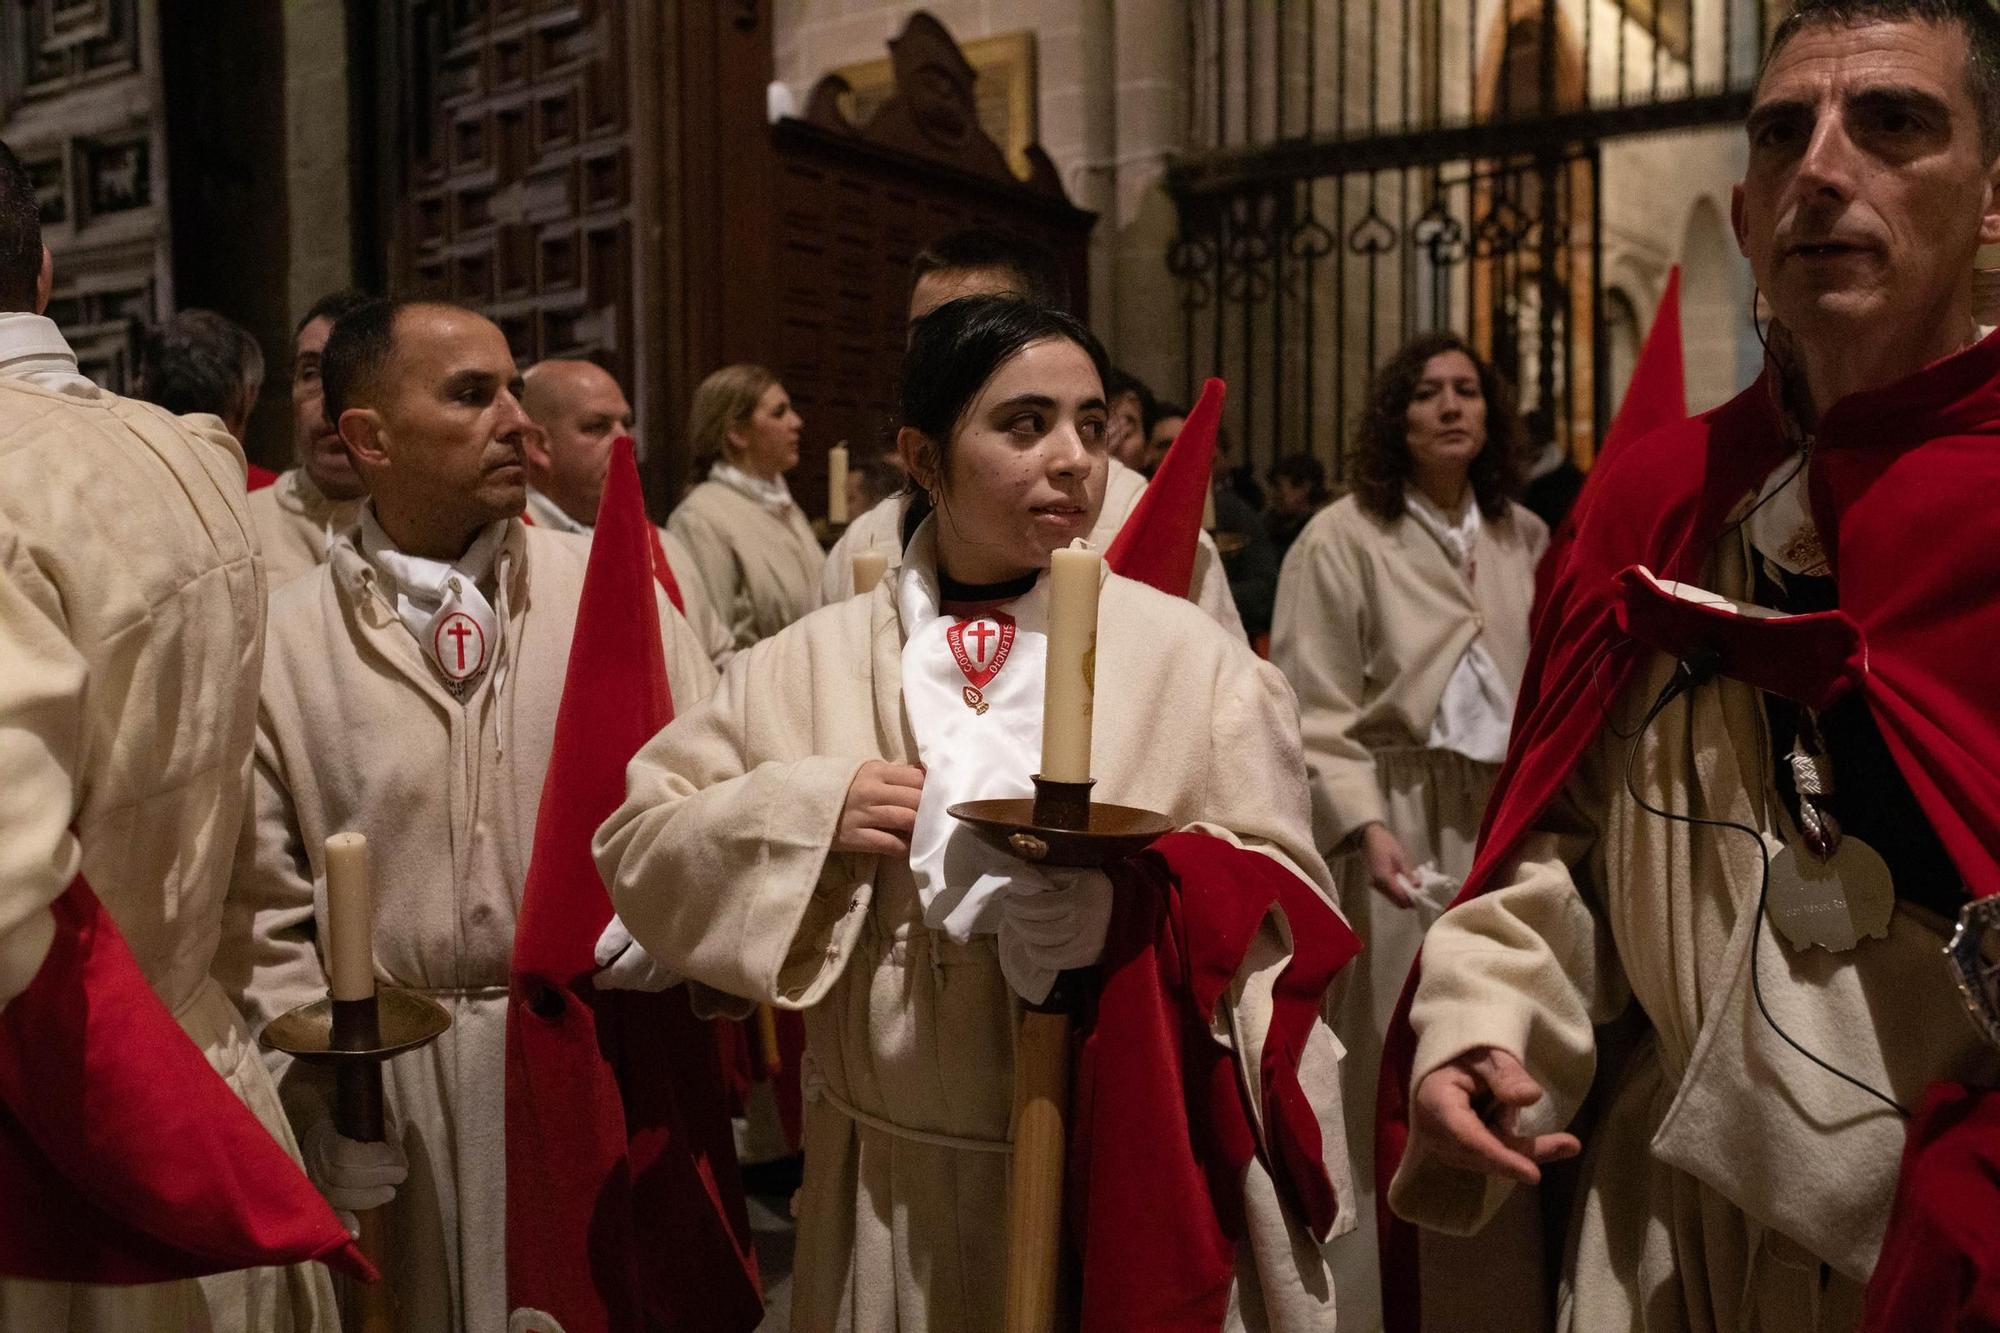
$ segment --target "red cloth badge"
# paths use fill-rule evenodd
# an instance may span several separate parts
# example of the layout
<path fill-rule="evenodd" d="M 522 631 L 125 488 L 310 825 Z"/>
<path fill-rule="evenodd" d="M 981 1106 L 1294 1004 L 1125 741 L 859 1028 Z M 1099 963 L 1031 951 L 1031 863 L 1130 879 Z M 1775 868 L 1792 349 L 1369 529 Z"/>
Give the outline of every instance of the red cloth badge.
<path fill-rule="evenodd" d="M 444 676 L 453 681 L 465 681 L 475 676 L 483 667 L 486 655 L 486 644 L 484 631 L 472 616 L 462 611 L 455 611 L 437 620 L 432 629 L 432 656 Z"/>
<path fill-rule="evenodd" d="M 1016 633 L 1016 624 L 1012 616 L 1002 612 L 993 612 L 986 615 L 958 622 L 946 630 L 947 641 L 959 669 L 973 688 L 982 689 L 996 677 L 1010 655 Z"/>

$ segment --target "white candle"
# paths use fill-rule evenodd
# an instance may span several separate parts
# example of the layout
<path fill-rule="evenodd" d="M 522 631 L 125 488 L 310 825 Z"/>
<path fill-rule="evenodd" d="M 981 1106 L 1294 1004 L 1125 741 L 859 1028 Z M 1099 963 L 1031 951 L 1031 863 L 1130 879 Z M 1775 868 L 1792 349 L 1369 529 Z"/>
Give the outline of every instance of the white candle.
<path fill-rule="evenodd" d="M 1214 492 L 1212 482 L 1204 494 L 1204 506 L 1201 524 L 1203 530 L 1211 533 L 1215 531 L 1217 524 Z"/>
<path fill-rule="evenodd" d="M 337 1001 L 364 1000 L 376 995 L 372 943 L 373 895 L 368 842 L 362 834 L 344 831 L 326 838 L 325 849 L 329 930 L 327 949 L 331 997 Z"/>
<path fill-rule="evenodd" d="M 853 556 L 853 588 L 856 595 L 866 594 L 872 591 L 887 573 L 888 557 L 884 551 L 864 550 Z"/>
<path fill-rule="evenodd" d="M 1102 556 L 1079 539 L 1069 548 L 1052 552 L 1041 776 L 1054 781 L 1083 782 L 1090 780 L 1094 676 Z"/>
<path fill-rule="evenodd" d="M 828 492 L 827 513 L 829 524 L 841 525 L 849 521 L 847 486 L 849 452 L 845 442 L 832 447 L 828 454 Z"/>

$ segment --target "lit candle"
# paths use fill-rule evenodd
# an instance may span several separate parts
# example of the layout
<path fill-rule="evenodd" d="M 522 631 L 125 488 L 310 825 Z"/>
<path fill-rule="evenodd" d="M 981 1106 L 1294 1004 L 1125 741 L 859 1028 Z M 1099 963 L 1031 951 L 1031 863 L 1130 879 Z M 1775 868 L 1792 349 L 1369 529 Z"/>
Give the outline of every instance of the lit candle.
<path fill-rule="evenodd" d="M 828 491 L 827 516 L 830 524 L 842 525 L 850 521 L 847 499 L 847 483 L 849 456 L 848 449 L 844 442 L 831 447 L 828 454 Z"/>
<path fill-rule="evenodd" d="M 327 952 L 331 997 L 337 1001 L 366 1000 L 376 995 L 372 946 L 373 892 L 367 839 L 359 833 L 343 832 L 327 837 L 325 847 L 329 932 Z"/>
<path fill-rule="evenodd" d="M 886 574 L 888 562 L 887 553 L 876 550 L 864 550 L 853 556 L 853 588 L 856 595 L 866 594 L 872 591 Z"/>
<path fill-rule="evenodd" d="M 1069 548 L 1052 552 L 1041 768 L 1041 777 L 1060 782 L 1089 782 L 1098 607 L 1103 557 L 1079 539 Z"/>

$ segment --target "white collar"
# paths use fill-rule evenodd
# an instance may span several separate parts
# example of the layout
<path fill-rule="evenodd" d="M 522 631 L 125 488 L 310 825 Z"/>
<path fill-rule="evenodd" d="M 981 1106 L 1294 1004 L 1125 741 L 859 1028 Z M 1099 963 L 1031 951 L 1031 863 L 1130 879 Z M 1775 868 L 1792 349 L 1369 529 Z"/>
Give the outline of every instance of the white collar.
<path fill-rule="evenodd" d="M 578 521 L 547 495 L 531 487 L 527 492 L 527 510 L 534 524 L 556 531 L 588 536 L 593 532 L 594 525 Z"/>
<path fill-rule="evenodd" d="M 86 397 L 96 397 L 104 391 L 80 372 L 76 355 L 56 324 L 44 316 L 26 312 L 0 313 L 0 376 L 23 379 L 43 389 Z"/>
<path fill-rule="evenodd" d="M 781 514 L 794 504 L 788 488 L 782 476 L 769 480 L 754 476 L 723 460 L 717 460 L 710 469 L 709 480 L 728 486 L 765 507 Z"/>
<path fill-rule="evenodd" d="M 408 597 L 415 604 L 434 609 L 443 601 L 449 579 L 455 574 L 475 587 L 491 587 L 496 560 L 505 541 L 509 520 L 498 520 L 480 532 L 457 559 L 447 562 L 409 554 L 399 550 L 380 525 L 371 501 L 360 510 L 358 545 L 361 553 L 395 595 Z"/>
<path fill-rule="evenodd" d="M 1410 516 L 1434 538 L 1457 566 L 1464 568 L 1468 566 L 1483 526 L 1483 516 L 1468 486 L 1462 513 L 1455 519 L 1449 518 L 1416 486 L 1405 486 L 1405 504 Z"/>

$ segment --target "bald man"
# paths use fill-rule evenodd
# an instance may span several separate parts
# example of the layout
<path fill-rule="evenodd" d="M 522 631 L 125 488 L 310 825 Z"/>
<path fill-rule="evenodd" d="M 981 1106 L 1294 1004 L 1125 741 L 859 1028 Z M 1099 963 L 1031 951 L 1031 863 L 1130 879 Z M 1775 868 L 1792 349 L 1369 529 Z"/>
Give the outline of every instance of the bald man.
<path fill-rule="evenodd" d="M 614 377 L 593 362 L 552 358 L 536 364 L 525 373 L 522 406 L 534 425 L 522 441 L 528 479 L 527 516 L 532 524 L 584 535 L 592 532 L 615 440 L 634 431 L 634 412 Z M 668 563 L 678 584 L 684 614 L 715 666 L 721 669 L 734 653 L 734 639 L 706 596 L 690 553 L 678 539 L 662 529 L 658 530 Z"/>
<path fill-rule="evenodd" d="M 520 522 L 526 496 L 525 439 L 532 432 L 507 339 L 489 319 L 452 305 L 382 301 L 342 316 L 322 354 L 326 410 L 368 492 L 355 526 L 336 535 L 329 560 L 276 591 L 271 600 L 252 782 L 252 820 L 230 885 L 230 928 L 216 969 L 257 1025 L 323 993 L 324 838 L 348 829 L 370 838 L 377 872 L 374 942 L 378 978 L 432 995 L 452 1013 L 453 1025 L 436 1043 L 385 1066 L 390 1144 L 356 1144 L 333 1131 L 325 1071 L 273 1059 L 314 1182 L 343 1210 L 388 1206 L 395 1246 L 388 1266 L 406 1329 L 458 1333 L 502 1333 L 506 1328 L 504 1071 L 507 990 L 514 937 L 589 551 L 586 540 Z M 658 593 L 662 642 L 675 705 L 690 710 L 713 688 L 715 673 L 686 624 Z M 660 989 L 664 979 L 600 949 L 598 984 Z"/>

